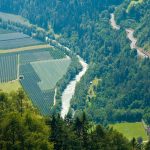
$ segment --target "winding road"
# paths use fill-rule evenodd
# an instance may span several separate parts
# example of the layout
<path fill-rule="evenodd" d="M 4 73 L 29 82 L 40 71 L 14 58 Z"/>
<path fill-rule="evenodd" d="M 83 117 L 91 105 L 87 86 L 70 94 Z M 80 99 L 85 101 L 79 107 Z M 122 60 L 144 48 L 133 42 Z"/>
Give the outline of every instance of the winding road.
<path fill-rule="evenodd" d="M 136 49 L 139 56 L 143 58 L 145 58 L 150 57 L 150 54 L 144 50 L 144 49 L 137 46 L 137 40 L 134 36 L 134 30 L 132 29 L 126 29 L 127 37 L 131 42 L 131 43 L 130 45 L 131 49 Z M 110 22 L 111 25 L 113 29 L 120 30 L 120 26 L 116 24 L 115 17 L 113 13 L 111 14 L 109 15 L 111 15 Z"/>

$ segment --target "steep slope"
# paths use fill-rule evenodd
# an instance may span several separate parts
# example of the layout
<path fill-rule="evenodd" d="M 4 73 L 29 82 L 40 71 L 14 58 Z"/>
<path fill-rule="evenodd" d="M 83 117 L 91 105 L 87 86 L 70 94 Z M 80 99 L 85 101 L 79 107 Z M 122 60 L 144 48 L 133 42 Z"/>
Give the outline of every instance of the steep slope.
<path fill-rule="evenodd" d="M 135 36 L 137 37 L 139 46 L 143 47 L 145 50 L 150 51 L 150 32 L 149 28 L 150 24 L 150 0 L 144 0 L 139 3 L 135 3 L 134 5 L 131 5 L 129 0 L 126 0 L 116 9 L 116 13 L 115 13 L 117 21 L 122 26 L 132 28 L 136 29 L 135 30 Z"/>

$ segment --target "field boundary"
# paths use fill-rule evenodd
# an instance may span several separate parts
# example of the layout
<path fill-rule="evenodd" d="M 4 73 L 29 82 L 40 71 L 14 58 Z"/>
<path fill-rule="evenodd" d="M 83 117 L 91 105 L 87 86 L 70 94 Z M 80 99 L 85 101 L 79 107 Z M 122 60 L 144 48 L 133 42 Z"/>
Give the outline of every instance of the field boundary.
<path fill-rule="evenodd" d="M 48 62 L 55 62 L 60 61 L 71 60 L 71 58 L 70 57 L 66 57 L 64 58 L 57 59 L 45 60 L 40 60 L 29 63 L 32 64 L 41 63 Z"/>
<path fill-rule="evenodd" d="M 47 44 L 43 44 L 41 45 L 28 46 L 24 47 L 11 49 L 4 50 L 0 50 L 0 54 L 12 53 L 24 51 L 28 51 L 41 49 L 48 48 L 53 48 L 53 46 Z"/>

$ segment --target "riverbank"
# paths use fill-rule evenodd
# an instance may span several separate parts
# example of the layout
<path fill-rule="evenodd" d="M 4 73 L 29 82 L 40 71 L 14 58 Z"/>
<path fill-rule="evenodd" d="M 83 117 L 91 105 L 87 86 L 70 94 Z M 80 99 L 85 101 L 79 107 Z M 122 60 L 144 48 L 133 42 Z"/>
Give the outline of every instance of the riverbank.
<path fill-rule="evenodd" d="M 62 104 L 61 117 L 64 119 L 66 115 L 67 115 L 70 108 L 70 103 L 73 96 L 75 92 L 75 89 L 77 84 L 81 79 L 86 72 L 88 68 L 88 64 L 79 56 L 78 56 L 80 64 L 81 64 L 83 68 L 79 73 L 80 74 L 76 75 L 75 79 L 69 82 L 68 86 L 67 86 L 62 95 Z"/>
<path fill-rule="evenodd" d="M 132 29 L 125 29 L 127 34 L 127 38 L 131 41 L 130 48 L 132 49 L 136 49 L 138 54 L 138 56 L 139 56 L 143 58 L 145 58 L 150 57 L 150 54 L 147 52 L 142 48 L 137 46 L 137 40 L 134 36 L 134 30 Z M 116 23 L 114 14 L 113 13 L 109 15 L 111 16 L 110 20 L 110 23 L 113 29 L 119 30 L 122 28 L 118 25 L 116 24 L 118 23 Z"/>

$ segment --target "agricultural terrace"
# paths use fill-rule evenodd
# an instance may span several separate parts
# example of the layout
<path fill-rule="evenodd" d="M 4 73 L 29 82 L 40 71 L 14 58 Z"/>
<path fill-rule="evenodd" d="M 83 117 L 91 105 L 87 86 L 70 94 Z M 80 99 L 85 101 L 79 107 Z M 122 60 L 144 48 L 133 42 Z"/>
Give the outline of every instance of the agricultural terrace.
<path fill-rule="evenodd" d="M 143 141 L 147 141 L 148 139 L 148 137 L 144 128 L 142 122 L 131 123 L 125 122 L 127 123 L 119 123 L 111 125 L 110 126 L 110 127 L 114 127 L 113 128 L 121 133 L 130 140 L 134 137 L 136 138 L 141 137 L 143 138 Z"/>

